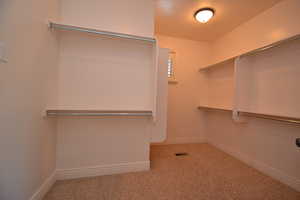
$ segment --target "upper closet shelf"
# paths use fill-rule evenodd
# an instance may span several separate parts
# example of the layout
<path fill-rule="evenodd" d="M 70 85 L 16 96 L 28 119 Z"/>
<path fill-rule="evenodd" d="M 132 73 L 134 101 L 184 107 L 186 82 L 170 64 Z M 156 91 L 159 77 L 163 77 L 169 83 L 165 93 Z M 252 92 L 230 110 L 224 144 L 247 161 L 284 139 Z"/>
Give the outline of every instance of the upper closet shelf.
<path fill-rule="evenodd" d="M 234 59 L 237 57 L 233 57 L 231 58 L 230 58 L 220 62 L 206 66 L 199 69 L 200 73 L 201 71 L 205 71 L 214 67 L 219 66 L 223 64 L 224 64 L 234 61 Z"/>
<path fill-rule="evenodd" d="M 200 73 L 201 71 L 205 71 L 209 69 L 213 68 L 222 64 L 226 64 L 225 63 L 234 61 L 236 58 L 246 56 L 251 55 L 267 50 L 271 48 L 277 47 L 284 43 L 295 40 L 300 38 L 300 34 L 297 34 L 297 35 L 281 40 L 278 41 L 260 48 L 258 48 L 240 55 L 224 60 L 220 62 L 215 63 L 201 68 L 199 69 Z"/>
<path fill-rule="evenodd" d="M 140 111 L 132 110 L 46 110 L 46 116 L 51 117 L 51 116 L 55 117 L 64 116 L 98 116 L 102 117 L 117 116 L 132 116 L 136 117 L 138 116 L 143 117 L 152 116 L 152 111 L 150 111 L 144 110 L 146 111 L 138 110 Z"/>
<path fill-rule="evenodd" d="M 72 31 L 76 31 L 88 33 L 103 35 L 113 37 L 130 39 L 135 40 L 150 42 L 155 43 L 156 41 L 156 39 L 155 38 L 145 37 L 120 33 L 105 31 L 93 29 L 81 27 L 57 23 L 49 22 L 49 27 L 55 29 L 67 30 Z"/>

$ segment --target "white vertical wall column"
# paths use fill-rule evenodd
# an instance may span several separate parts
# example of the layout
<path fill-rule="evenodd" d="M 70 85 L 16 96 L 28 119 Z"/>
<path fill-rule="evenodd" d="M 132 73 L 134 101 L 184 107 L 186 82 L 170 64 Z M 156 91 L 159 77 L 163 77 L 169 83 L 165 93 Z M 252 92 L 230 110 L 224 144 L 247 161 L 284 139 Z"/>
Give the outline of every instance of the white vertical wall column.
<path fill-rule="evenodd" d="M 167 76 L 168 71 L 168 67 L 169 49 L 164 49 L 160 48 L 159 50 L 158 48 L 158 58 L 157 56 L 158 62 L 157 83 L 156 88 L 157 86 L 157 92 L 155 96 L 157 102 L 156 107 L 156 117 L 155 122 L 151 127 L 151 142 L 162 142 L 166 139 L 167 135 L 167 109 L 168 103 L 167 105 L 168 99 L 168 74 Z"/>
<path fill-rule="evenodd" d="M 57 174 L 59 179 L 73 178 L 144 170 L 150 169 L 149 158 L 149 148 L 152 137 L 158 140 L 163 140 L 166 134 L 165 129 L 166 118 L 165 111 L 165 102 L 158 102 L 164 107 L 157 107 L 157 101 L 165 101 L 165 90 L 156 91 L 166 87 L 167 83 L 163 77 L 167 66 L 158 66 L 158 47 L 155 43 L 76 32 L 62 31 L 60 35 L 60 52 L 58 98 L 56 107 L 59 109 L 90 110 L 147 110 L 152 111 L 156 118 L 155 123 L 152 117 L 88 117 L 58 118 Z M 154 25 L 154 4 L 152 0 L 141 1 L 137 0 L 121 1 L 92 0 L 88 3 L 78 0 L 61 0 L 61 23 L 101 30 L 147 37 L 153 37 Z M 168 64 L 166 60 L 159 63 Z M 155 132 L 153 137 L 150 135 Z"/>

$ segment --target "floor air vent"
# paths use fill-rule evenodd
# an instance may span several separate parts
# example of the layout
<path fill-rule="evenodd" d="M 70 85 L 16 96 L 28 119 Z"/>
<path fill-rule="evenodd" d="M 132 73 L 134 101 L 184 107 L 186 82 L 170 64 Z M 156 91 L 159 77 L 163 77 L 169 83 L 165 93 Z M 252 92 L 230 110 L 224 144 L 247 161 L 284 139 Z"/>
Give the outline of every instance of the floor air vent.
<path fill-rule="evenodd" d="M 187 156 L 189 154 L 185 152 L 181 152 L 179 153 L 175 153 L 175 156 Z"/>

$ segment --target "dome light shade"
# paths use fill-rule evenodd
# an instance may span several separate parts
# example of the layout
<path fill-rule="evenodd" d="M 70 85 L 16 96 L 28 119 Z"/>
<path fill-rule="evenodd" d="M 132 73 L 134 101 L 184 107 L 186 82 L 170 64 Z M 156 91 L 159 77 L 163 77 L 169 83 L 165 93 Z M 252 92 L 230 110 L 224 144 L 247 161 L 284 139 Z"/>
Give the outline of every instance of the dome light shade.
<path fill-rule="evenodd" d="M 209 21 L 214 15 L 215 11 L 211 8 L 203 8 L 199 10 L 195 13 L 195 15 L 194 16 L 196 20 L 200 22 L 201 23 L 205 23 Z"/>

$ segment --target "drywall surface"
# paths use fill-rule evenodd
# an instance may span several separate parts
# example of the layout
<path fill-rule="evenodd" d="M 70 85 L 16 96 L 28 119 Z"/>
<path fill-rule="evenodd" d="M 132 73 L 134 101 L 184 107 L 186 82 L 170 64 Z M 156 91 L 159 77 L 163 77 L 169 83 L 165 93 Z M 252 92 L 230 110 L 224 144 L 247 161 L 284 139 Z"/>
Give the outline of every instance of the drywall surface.
<path fill-rule="evenodd" d="M 132 163 L 142 161 L 149 161 L 149 147 L 151 119 L 143 118 L 142 119 L 136 118 L 121 117 L 121 118 L 112 117 L 110 118 L 62 118 L 58 120 L 58 128 L 57 169 L 60 170 L 84 168 L 99 166 L 104 166 L 123 163 Z"/>
<path fill-rule="evenodd" d="M 207 115 L 207 137 L 208 141 L 223 150 L 235 156 L 251 165 L 277 179 L 299 190 L 300 190 L 300 174 L 299 170 L 300 166 L 299 158 L 300 154 L 299 148 L 295 146 L 295 139 L 300 136 L 300 130 L 298 126 L 260 119 L 251 119 L 247 124 L 238 124 L 233 122 L 230 114 L 223 114 L 219 112 L 215 112 Z M 279 3 L 235 29 L 215 42 L 213 46 L 214 60 L 219 61 L 268 44 L 275 41 L 300 33 L 300 27 L 297 21 L 300 16 L 299 11 L 300 5 L 300 1 L 296 0 L 287 0 Z M 262 85 L 266 83 L 263 77 L 259 77 Z M 281 67 L 283 77 L 287 72 Z M 264 69 L 260 69 L 265 73 L 271 67 Z M 280 81 L 287 80 L 277 75 Z M 225 90 L 230 94 L 232 89 Z M 258 98 L 263 94 L 255 94 Z M 273 96 L 273 100 L 276 101 L 276 97 Z M 271 55 L 267 55 L 271 60 Z M 223 103 L 226 104 L 226 98 Z M 252 75 L 247 73 L 244 75 Z"/>
<path fill-rule="evenodd" d="M 92 28 L 108 31 L 117 32 L 136 35 L 149 37 L 153 37 L 154 31 L 154 1 L 150 0 L 129 0 L 125 1 L 113 0 L 91 0 L 87 3 L 86 1 L 78 0 L 61 0 L 61 19 L 63 23 Z"/>
<path fill-rule="evenodd" d="M 217 62 L 221 60 L 235 56 L 249 51 L 269 44 L 276 41 L 289 37 L 300 33 L 300 27 L 298 21 L 300 17 L 299 9 L 300 7 L 300 0 L 286 0 L 280 2 L 262 13 L 241 25 L 229 33 L 220 38 L 213 43 L 213 52 L 214 56 L 212 62 Z"/>
<path fill-rule="evenodd" d="M 60 34 L 59 90 L 58 105 L 54 106 L 84 109 L 125 110 L 152 110 L 154 106 L 153 101 L 155 93 L 155 89 L 153 84 L 155 67 L 154 66 L 153 52 L 154 45 L 146 42 L 136 41 L 128 39 L 120 39 L 97 35 L 67 31 Z M 153 37 L 154 21 L 154 2 L 151 0 L 141 1 L 137 0 L 121 1 L 113 0 L 109 1 L 101 0 L 92 0 L 87 3 L 79 0 L 60 0 L 60 6 L 61 18 L 60 22 L 73 25 L 98 29 L 108 31 L 144 36 Z"/>
<path fill-rule="evenodd" d="M 208 63 L 210 54 L 210 48 L 209 43 L 203 42 L 198 42 L 189 40 L 158 35 L 157 37 L 159 42 L 160 47 L 167 48 L 176 53 L 174 67 L 177 84 L 169 84 L 168 97 L 168 119 L 167 138 L 166 143 L 187 143 L 204 142 L 204 125 L 202 113 L 200 113 L 197 109 L 201 101 L 205 101 L 206 97 L 205 76 L 197 71 L 201 65 L 205 65 Z"/>
<path fill-rule="evenodd" d="M 151 142 L 161 142 L 165 140 L 167 136 L 167 118 L 168 96 L 168 67 L 169 49 L 158 48 L 158 63 L 157 84 L 157 94 L 156 99 L 157 97 L 156 112 L 156 119 L 154 124 L 153 122 L 151 133 Z"/>
<path fill-rule="evenodd" d="M 104 37 L 97 35 L 67 31 L 60 33 L 60 46 L 59 79 L 58 86 L 59 90 L 58 101 L 58 107 L 69 107 L 74 108 L 79 107 L 83 109 L 110 110 L 152 110 L 153 105 L 154 87 L 154 72 L 153 50 L 154 46 L 152 43 L 132 40 Z"/>
<path fill-rule="evenodd" d="M 206 100 L 203 105 L 205 106 L 220 108 L 231 109 L 233 108 L 234 100 L 234 61 L 229 61 L 218 66 L 205 71 L 200 72 L 206 79 L 207 88 L 207 92 L 205 96 Z"/>
<path fill-rule="evenodd" d="M 154 83 L 155 69 L 153 52 L 155 47 L 153 44 L 125 39 L 119 39 L 83 33 L 64 32 L 60 33 L 59 90 L 58 103 L 59 107 L 85 109 L 118 110 L 152 110 L 155 92 Z M 145 117 L 132 118 L 124 117 L 117 117 L 95 118 L 81 117 L 83 118 L 62 118 L 58 119 L 57 167 L 59 179 L 108 174 L 119 172 L 149 169 L 149 150 L 152 119 Z M 80 1 L 61 0 L 61 10 L 62 22 L 75 25 L 144 36 L 153 36 L 153 26 L 154 22 L 152 0 L 140 1 L 134 0 L 126 1 L 99 1 L 93 0 L 88 3 Z"/>
<path fill-rule="evenodd" d="M 56 20 L 58 16 L 58 1 L 53 0 L 41 1 L 36 0 L 20 1 L 12 0 L 14 1 L 5 0 L 0 2 L 1 23 L 0 34 L 0 41 L 4 43 L 6 47 L 5 58 L 8 63 L 0 63 L 0 110 L 0 130 L 1 134 L 0 147 L 0 200 L 26 200 L 32 198 L 34 193 L 40 191 L 42 185 L 53 173 L 55 169 L 56 155 L 56 126 L 54 120 L 44 119 L 41 112 L 45 109 L 46 104 L 53 100 L 51 97 L 55 96 L 55 90 L 56 86 L 52 84 L 52 80 L 55 79 L 58 53 L 56 37 L 49 30 L 46 22 L 51 18 Z M 48 90 L 51 86 L 52 90 Z"/>
<path fill-rule="evenodd" d="M 299 88 L 300 82 L 299 78 L 300 72 L 300 65 L 299 61 L 300 49 L 300 39 L 292 41 L 280 45 L 280 46 L 249 56 L 242 57 L 237 64 L 238 69 L 237 80 L 238 85 L 237 90 L 236 108 L 241 111 L 289 117 L 300 118 L 300 97 Z"/>
<path fill-rule="evenodd" d="M 233 122 L 230 113 L 216 112 L 207 113 L 207 136 L 208 142 L 254 167 L 266 174 L 300 191 L 300 162 L 299 158 L 300 152 L 299 148 L 295 144 L 295 138 L 300 137 L 300 127 L 279 122 L 253 118 L 249 118 L 245 124 L 240 124 Z"/>

